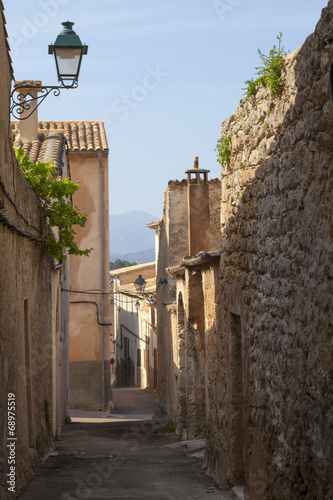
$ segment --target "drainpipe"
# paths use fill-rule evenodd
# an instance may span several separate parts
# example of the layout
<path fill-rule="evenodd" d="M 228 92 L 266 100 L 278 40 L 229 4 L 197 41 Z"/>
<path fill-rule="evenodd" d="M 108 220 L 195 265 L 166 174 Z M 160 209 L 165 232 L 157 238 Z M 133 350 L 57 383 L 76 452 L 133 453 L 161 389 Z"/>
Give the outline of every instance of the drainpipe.
<path fill-rule="evenodd" d="M 101 158 L 101 152 L 97 153 L 100 167 L 100 218 L 101 240 L 101 290 L 104 292 L 104 278 L 105 280 L 104 271 L 104 218 L 103 179 L 103 168 Z M 104 352 L 104 324 L 101 327 L 101 347 L 102 355 L 101 353 L 102 361 L 101 371 L 102 383 L 102 407 L 105 408 L 105 375 Z M 101 323 L 104 323 L 104 293 L 101 296 Z"/>

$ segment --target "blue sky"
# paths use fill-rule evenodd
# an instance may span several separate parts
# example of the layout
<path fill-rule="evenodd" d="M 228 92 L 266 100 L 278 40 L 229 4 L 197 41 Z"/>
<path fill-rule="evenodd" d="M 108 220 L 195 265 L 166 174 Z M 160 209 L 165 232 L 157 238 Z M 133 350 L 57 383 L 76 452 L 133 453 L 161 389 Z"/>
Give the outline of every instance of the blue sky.
<path fill-rule="evenodd" d="M 283 45 L 292 52 L 312 33 L 327 2 L 317 0 L 136 0 L 4 0 L 6 20 L 16 80 L 29 79 L 41 80 L 45 86 L 57 84 L 54 62 L 48 52 L 48 45 L 54 42 L 61 29 L 61 22 L 68 20 L 75 22 L 74 28 L 82 41 L 89 46 L 88 55 L 84 56 L 78 89 L 63 91 L 60 97 L 49 96 L 39 109 L 39 118 L 43 120 L 105 120 L 109 145 L 110 187 L 110 213 L 115 214 L 135 210 L 143 210 L 158 218 L 162 216 L 164 191 L 170 179 L 183 179 L 185 170 L 192 168 L 194 156 L 199 156 L 200 167 L 211 170 L 210 177 L 220 177 L 220 170 L 214 150 L 222 121 L 232 114 L 243 94 L 244 81 L 252 77 L 256 66 L 260 64 L 257 49 L 267 54 L 275 42 L 279 32 L 283 31 Z"/>

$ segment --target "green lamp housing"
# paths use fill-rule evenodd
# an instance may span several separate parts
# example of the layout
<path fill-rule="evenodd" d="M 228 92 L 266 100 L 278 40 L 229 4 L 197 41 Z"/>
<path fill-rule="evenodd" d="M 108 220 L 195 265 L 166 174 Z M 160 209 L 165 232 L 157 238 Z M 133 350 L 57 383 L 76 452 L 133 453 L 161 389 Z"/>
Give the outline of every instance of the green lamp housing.
<path fill-rule="evenodd" d="M 58 81 L 67 87 L 73 87 L 78 81 L 82 58 L 82 56 L 87 54 L 88 46 L 82 44 L 80 38 L 72 29 L 74 23 L 68 21 L 62 23 L 64 28 L 58 36 L 54 44 L 49 45 L 49 53 L 54 55 L 58 77 Z"/>
<path fill-rule="evenodd" d="M 137 292 L 141 293 L 144 292 L 146 284 L 146 282 L 144 278 L 142 278 L 142 275 L 138 275 L 140 276 L 135 280 L 134 284 Z"/>

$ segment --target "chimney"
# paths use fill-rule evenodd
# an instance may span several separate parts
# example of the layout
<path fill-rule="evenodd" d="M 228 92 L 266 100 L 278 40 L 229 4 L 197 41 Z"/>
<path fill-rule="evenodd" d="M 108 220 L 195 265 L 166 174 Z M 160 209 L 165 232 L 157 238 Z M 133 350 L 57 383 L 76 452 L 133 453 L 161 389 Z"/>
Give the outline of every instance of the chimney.
<path fill-rule="evenodd" d="M 38 110 L 37 106 L 38 104 L 37 100 L 33 100 L 30 104 L 29 108 L 24 110 L 19 121 L 19 131 L 20 139 L 24 142 L 28 140 L 33 141 L 38 139 Z M 38 92 L 41 92 L 42 81 L 24 81 L 16 81 L 14 87 L 22 87 L 16 90 L 19 93 L 18 100 L 23 102 L 24 98 L 29 95 L 32 99 L 37 99 Z M 34 110 L 32 114 L 27 118 L 24 117 L 28 116 L 32 110 Z M 22 88 L 25 84 L 28 88 Z"/>
<path fill-rule="evenodd" d="M 193 169 L 186 171 L 187 177 L 187 189 L 188 211 L 188 232 L 189 256 L 196 256 L 200 251 L 208 252 L 210 243 L 210 227 L 209 204 L 209 199 L 208 176 L 209 170 L 199 169 L 199 158 L 195 156 L 194 161 Z"/>

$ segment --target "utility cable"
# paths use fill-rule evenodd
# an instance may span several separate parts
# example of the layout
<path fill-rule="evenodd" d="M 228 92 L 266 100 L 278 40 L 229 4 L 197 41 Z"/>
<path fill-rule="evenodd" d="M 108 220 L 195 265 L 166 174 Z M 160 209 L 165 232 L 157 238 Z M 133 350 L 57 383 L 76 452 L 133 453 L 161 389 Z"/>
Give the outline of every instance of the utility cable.
<path fill-rule="evenodd" d="M 92 301 L 70 301 L 70 304 L 84 304 L 86 303 L 95 305 L 97 310 L 96 314 L 97 316 L 97 323 L 101 326 L 112 326 L 112 323 L 101 323 L 99 319 L 99 312 L 98 305 L 96 302 Z"/>

